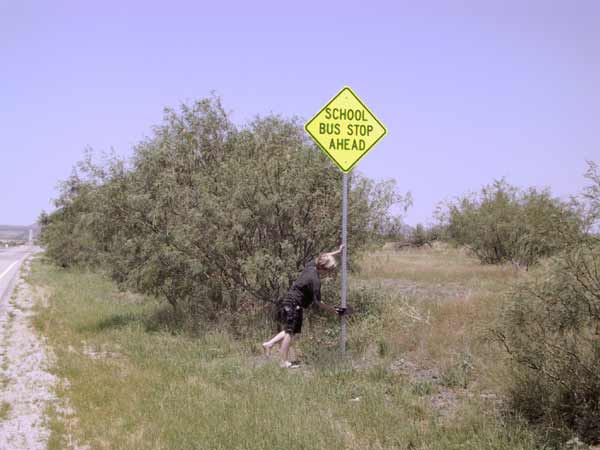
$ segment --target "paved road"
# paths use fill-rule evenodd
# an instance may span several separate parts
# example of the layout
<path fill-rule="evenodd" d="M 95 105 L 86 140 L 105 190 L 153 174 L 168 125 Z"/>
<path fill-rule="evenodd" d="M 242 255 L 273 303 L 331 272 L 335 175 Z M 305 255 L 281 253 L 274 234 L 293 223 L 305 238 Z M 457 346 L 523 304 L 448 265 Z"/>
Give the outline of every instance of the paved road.
<path fill-rule="evenodd" d="M 37 247 L 25 245 L 21 246 L 5 248 L 0 249 L 0 309 L 2 309 L 10 295 L 17 277 L 16 276 L 23 260 L 37 249 Z"/>

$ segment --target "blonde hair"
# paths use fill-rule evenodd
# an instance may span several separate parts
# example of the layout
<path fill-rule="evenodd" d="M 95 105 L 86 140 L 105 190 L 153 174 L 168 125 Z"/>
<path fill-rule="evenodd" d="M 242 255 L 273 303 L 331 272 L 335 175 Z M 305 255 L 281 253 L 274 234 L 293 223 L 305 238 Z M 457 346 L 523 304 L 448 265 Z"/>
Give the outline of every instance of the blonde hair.
<path fill-rule="evenodd" d="M 318 256 L 316 260 L 316 266 L 318 270 L 326 271 L 330 271 L 335 269 L 337 265 L 337 261 L 336 261 L 335 257 L 328 253 L 323 253 Z"/>

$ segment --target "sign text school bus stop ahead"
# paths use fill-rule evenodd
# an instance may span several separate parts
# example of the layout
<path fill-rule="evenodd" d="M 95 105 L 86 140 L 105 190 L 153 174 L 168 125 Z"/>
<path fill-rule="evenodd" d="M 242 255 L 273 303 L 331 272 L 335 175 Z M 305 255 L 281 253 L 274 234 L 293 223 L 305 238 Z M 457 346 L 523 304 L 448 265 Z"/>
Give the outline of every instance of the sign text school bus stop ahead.
<path fill-rule="evenodd" d="M 346 308 L 347 286 L 347 221 L 348 199 L 348 174 L 363 156 L 377 144 L 387 132 L 382 124 L 359 98 L 349 87 L 345 87 L 320 110 L 304 127 L 307 132 L 344 173 L 343 178 L 342 213 L 342 242 L 343 246 L 341 272 L 342 276 L 341 295 L 341 307 Z M 341 350 L 344 355 L 346 349 L 346 318 L 342 315 L 341 332 Z"/>
<path fill-rule="evenodd" d="M 345 87 L 322 108 L 304 127 L 307 132 L 344 173 L 348 173 L 368 151 L 372 149 L 383 137 L 386 133 L 385 127 L 349 87 Z"/>

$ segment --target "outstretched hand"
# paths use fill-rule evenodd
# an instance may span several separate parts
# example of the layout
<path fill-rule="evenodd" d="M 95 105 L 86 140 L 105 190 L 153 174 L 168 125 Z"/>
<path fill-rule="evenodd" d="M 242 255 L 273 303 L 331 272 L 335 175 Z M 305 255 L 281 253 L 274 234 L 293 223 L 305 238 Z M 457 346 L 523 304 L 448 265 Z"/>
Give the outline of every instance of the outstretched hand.
<path fill-rule="evenodd" d="M 340 245 L 338 249 L 330 253 L 329 254 L 333 256 L 340 254 L 344 248 L 344 244 Z"/>
<path fill-rule="evenodd" d="M 335 310 L 338 315 L 341 316 L 345 315 L 347 308 L 343 307 L 334 307 Z"/>

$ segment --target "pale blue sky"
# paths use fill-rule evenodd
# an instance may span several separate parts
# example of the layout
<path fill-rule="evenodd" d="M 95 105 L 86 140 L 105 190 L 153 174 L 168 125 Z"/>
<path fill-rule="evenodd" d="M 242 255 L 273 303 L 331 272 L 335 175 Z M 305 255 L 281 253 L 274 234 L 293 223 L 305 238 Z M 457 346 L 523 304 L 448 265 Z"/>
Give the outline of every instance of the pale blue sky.
<path fill-rule="evenodd" d="M 42 209 L 49 210 L 57 180 L 66 178 L 86 146 L 130 156 L 132 145 L 151 133 L 151 126 L 161 121 L 162 109 L 218 92 L 236 123 L 242 124 L 257 114 L 277 113 L 309 118 L 344 85 L 350 85 L 388 128 L 388 135 L 357 165 L 360 171 L 375 179 L 396 178 L 402 190 L 412 192 L 415 203 L 405 219 L 410 224 L 430 221 L 436 202 L 471 191 L 504 175 L 517 186 L 550 186 L 555 194 L 564 196 L 578 192 L 584 184 L 585 159 L 600 161 L 600 1 L 502 1 L 286 2 L 112 1 L 0 1 L 0 223 L 30 224 Z"/>

